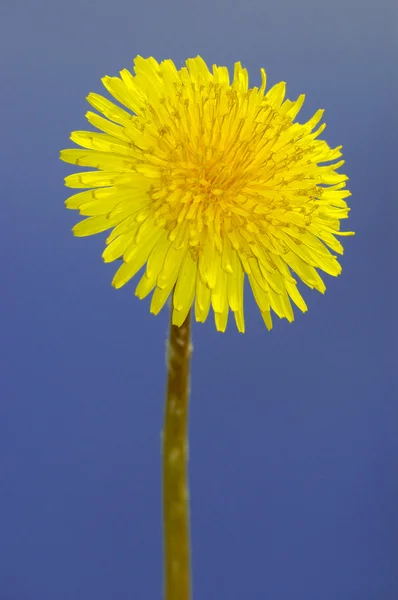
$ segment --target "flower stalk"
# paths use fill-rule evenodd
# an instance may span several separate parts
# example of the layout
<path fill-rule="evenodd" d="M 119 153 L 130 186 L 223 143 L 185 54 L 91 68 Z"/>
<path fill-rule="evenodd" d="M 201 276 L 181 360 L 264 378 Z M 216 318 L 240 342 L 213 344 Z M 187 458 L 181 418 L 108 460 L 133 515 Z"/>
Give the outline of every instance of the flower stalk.
<path fill-rule="evenodd" d="M 190 547 L 189 516 L 188 461 L 188 417 L 189 395 L 189 364 L 192 349 L 190 339 L 190 314 L 179 328 L 170 322 L 170 332 L 167 351 L 168 357 L 167 365 L 168 375 L 163 437 L 163 518 L 164 540 L 164 600 L 191 600 L 191 570 Z"/>

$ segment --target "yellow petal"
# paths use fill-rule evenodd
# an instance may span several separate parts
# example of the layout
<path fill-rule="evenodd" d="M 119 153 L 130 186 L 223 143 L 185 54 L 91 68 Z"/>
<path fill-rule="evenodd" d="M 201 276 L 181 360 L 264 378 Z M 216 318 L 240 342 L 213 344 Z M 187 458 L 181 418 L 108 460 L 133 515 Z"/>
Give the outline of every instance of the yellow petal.
<path fill-rule="evenodd" d="M 195 293 L 197 272 L 197 263 L 192 257 L 189 251 L 186 252 L 181 265 L 176 284 L 173 297 L 173 305 L 176 312 L 180 313 L 180 316 L 184 321 L 192 305 Z"/>
<path fill-rule="evenodd" d="M 87 101 L 96 109 L 103 114 L 109 119 L 124 126 L 124 127 L 128 126 L 134 117 L 130 114 L 99 94 L 91 93 L 87 97 Z"/>
<path fill-rule="evenodd" d="M 114 219 L 110 218 L 106 215 L 100 215 L 102 216 L 90 217 L 76 224 L 73 228 L 73 232 L 75 236 L 79 237 L 83 237 L 98 233 L 105 231 L 113 226 L 118 223 L 119 219 L 115 218 Z"/>
<path fill-rule="evenodd" d="M 156 244 L 160 237 L 162 231 L 154 231 L 153 236 L 144 244 L 139 247 L 134 255 L 134 257 L 130 258 L 129 262 L 124 262 L 122 266 L 117 271 L 113 279 L 112 284 L 115 288 L 119 288 L 132 278 L 142 267 L 145 264 L 152 249 Z"/>
<path fill-rule="evenodd" d="M 109 244 L 105 249 L 102 255 L 104 262 L 108 263 L 113 261 L 121 257 L 128 246 L 131 242 L 131 235 L 127 234 L 123 234 L 118 237 Z"/>
<path fill-rule="evenodd" d="M 199 276 L 197 276 L 196 281 L 195 311 L 195 317 L 198 322 L 204 322 L 207 318 L 209 311 L 210 307 L 211 295 L 211 291 Z"/>

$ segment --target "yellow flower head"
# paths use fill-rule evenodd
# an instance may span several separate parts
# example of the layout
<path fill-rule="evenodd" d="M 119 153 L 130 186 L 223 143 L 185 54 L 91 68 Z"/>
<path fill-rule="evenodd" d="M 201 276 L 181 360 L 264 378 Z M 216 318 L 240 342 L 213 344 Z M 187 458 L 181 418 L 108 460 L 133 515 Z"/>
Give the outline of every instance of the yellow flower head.
<path fill-rule="evenodd" d="M 154 58 L 136 57 L 134 67 L 135 75 L 124 69 L 119 77 L 105 77 L 102 81 L 107 90 L 126 110 L 97 94 L 89 94 L 87 100 L 102 116 L 88 111 L 88 122 L 103 133 L 74 131 L 70 139 L 83 148 L 61 151 L 62 161 L 99 170 L 72 174 L 64 181 L 69 188 L 89 188 L 69 198 L 65 205 L 88 217 L 73 228 L 75 236 L 85 236 L 111 229 L 103 256 L 106 263 L 122 258 L 123 262 L 114 276 L 113 285 L 119 289 L 145 265 L 145 270 L 137 286 L 136 295 L 142 299 L 152 291 L 151 312 L 157 314 L 173 291 L 173 323 L 180 326 L 194 303 L 196 321 L 204 322 L 212 305 L 217 329 L 224 332 L 231 308 L 239 331 L 244 332 L 243 291 L 246 274 L 267 328 L 272 328 L 271 309 L 281 318 L 294 319 L 290 299 L 303 311 L 308 310 L 292 275 L 296 274 L 306 285 L 323 293 L 325 286 L 316 268 L 336 277 L 342 268 L 327 246 L 340 255 L 344 250 L 335 235 L 352 235 L 340 232 L 340 219 L 348 217 L 346 176 L 337 172 L 344 161 L 329 163 L 341 156 L 341 147 L 331 149 L 326 142 L 318 139 L 326 124 L 314 129 L 324 114 L 321 109 L 304 125 L 294 122 L 304 100 L 304 94 L 295 101 L 284 100 L 285 82 L 278 83 L 266 93 L 266 73 L 262 70 L 262 87 L 248 89 L 248 72 L 237 62 L 231 84 L 227 68 L 213 65 L 211 73 L 202 58 L 189 59 L 179 71 L 169 59 L 159 64 Z"/>

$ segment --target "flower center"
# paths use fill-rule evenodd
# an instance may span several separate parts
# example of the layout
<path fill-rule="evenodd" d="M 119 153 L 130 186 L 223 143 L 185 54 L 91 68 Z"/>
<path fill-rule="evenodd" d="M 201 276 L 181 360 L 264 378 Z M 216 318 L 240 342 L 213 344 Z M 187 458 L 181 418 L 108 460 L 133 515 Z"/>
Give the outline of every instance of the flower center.
<path fill-rule="evenodd" d="M 311 147 L 300 147 L 301 132 L 291 127 L 292 121 L 283 111 L 275 109 L 257 88 L 239 93 L 225 85 L 199 85 L 193 84 L 180 86 L 175 96 L 160 99 L 155 108 L 147 103 L 141 126 L 157 143 L 146 156 L 147 164 L 152 162 L 154 173 L 150 189 L 151 211 L 157 224 L 169 231 L 169 240 L 181 239 L 181 243 L 200 249 L 208 233 L 220 248 L 222 236 L 239 236 L 250 242 L 253 234 L 266 232 L 277 208 L 283 214 L 294 208 L 296 196 L 308 196 L 316 187 L 309 173 L 304 185 L 302 171 L 298 166 Z"/>

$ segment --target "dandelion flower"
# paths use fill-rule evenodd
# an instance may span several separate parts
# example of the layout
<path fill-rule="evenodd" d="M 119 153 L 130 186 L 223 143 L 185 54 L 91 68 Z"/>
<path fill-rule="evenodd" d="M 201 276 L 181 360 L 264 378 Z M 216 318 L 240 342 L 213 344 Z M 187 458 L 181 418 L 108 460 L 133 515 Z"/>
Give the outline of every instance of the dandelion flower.
<path fill-rule="evenodd" d="M 214 312 L 216 327 L 220 332 L 226 329 L 229 311 L 233 312 L 238 330 L 244 332 L 244 283 L 246 275 L 267 328 L 272 328 L 271 312 L 292 322 L 294 317 L 291 301 L 304 312 L 308 309 L 297 287 L 297 279 L 323 293 L 326 287 L 317 270 L 336 276 L 342 271 L 334 253 L 343 254 L 343 248 L 336 236 L 353 234 L 340 232 L 340 220 L 348 217 L 346 176 L 338 172 L 344 161 L 339 160 L 342 146 L 332 149 L 319 137 L 326 125 L 318 125 L 324 112 L 320 109 L 304 124 L 295 121 L 304 101 L 304 94 L 294 101 L 285 100 L 285 82 L 280 82 L 266 92 L 266 73 L 261 69 L 262 84 L 249 90 L 247 70 L 236 62 L 232 83 L 226 67 L 213 66 L 211 72 L 201 57 L 189 59 L 179 71 L 170 59 L 159 63 L 153 58 L 138 57 L 134 61 L 134 75 L 124 69 L 118 77 L 103 77 L 104 86 L 123 108 L 92 92 L 86 99 L 102 116 L 90 111 L 86 115 L 89 123 L 101 132 L 74 131 L 71 140 L 83 148 L 63 150 L 60 157 L 66 162 L 97 169 L 68 176 L 65 181 L 68 187 L 85 189 L 66 200 L 66 206 L 87 217 L 73 228 L 75 236 L 86 236 L 111 229 L 103 256 L 105 262 L 123 259 L 112 283 L 118 289 L 145 267 L 135 293 L 141 299 L 152 293 L 151 312 L 157 314 L 173 292 L 172 323 L 180 327 L 193 305 L 196 321 L 205 322 L 211 305 Z"/>

